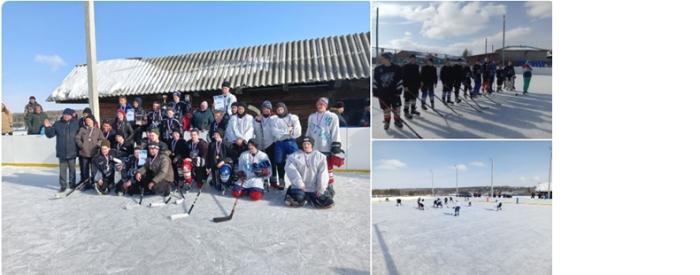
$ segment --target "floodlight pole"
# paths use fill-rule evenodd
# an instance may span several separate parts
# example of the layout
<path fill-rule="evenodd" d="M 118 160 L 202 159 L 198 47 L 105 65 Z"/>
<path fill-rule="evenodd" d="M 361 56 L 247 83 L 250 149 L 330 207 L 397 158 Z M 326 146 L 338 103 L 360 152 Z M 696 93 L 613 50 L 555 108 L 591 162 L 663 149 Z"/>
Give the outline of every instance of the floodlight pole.
<path fill-rule="evenodd" d="M 502 39 L 501 58 L 501 64 L 504 65 L 505 65 L 505 43 L 505 38 L 506 20 L 506 16 L 504 13 L 503 18 L 503 22 L 502 35 Z"/>
<path fill-rule="evenodd" d="M 432 169 L 430 170 L 431 174 L 431 181 L 432 183 L 431 188 L 431 192 L 433 197 L 435 196 L 434 187 L 434 174 Z"/>
<path fill-rule="evenodd" d="M 456 173 L 456 180 L 455 185 L 456 183 L 456 194 L 459 194 L 458 187 L 458 167 L 459 166 L 455 165 Z"/>
<path fill-rule="evenodd" d="M 493 180 L 494 164 L 493 159 L 489 159 L 491 160 L 491 197 L 492 199 L 494 195 L 493 186 Z"/>
<path fill-rule="evenodd" d="M 85 3 L 85 17 L 86 39 L 87 70 L 88 86 L 88 100 L 89 106 L 92 110 L 93 114 L 97 121 L 101 121 L 99 103 L 99 95 L 96 83 L 96 67 L 97 63 L 96 58 L 95 26 L 94 21 L 94 0 L 87 0 Z"/>
<path fill-rule="evenodd" d="M 550 161 L 549 170 L 548 187 L 548 199 L 551 199 L 552 195 L 551 186 L 552 165 L 552 149 L 550 146 Z"/>

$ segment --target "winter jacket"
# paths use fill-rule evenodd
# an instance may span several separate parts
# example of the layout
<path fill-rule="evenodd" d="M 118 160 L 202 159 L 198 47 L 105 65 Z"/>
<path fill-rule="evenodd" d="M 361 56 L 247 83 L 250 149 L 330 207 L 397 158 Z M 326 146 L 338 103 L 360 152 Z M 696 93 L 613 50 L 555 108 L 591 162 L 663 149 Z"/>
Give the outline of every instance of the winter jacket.
<path fill-rule="evenodd" d="M 482 69 L 482 65 L 478 64 L 474 64 L 472 67 L 472 79 L 474 79 L 476 81 L 481 81 L 482 77 L 483 70 Z"/>
<path fill-rule="evenodd" d="M 125 158 L 132 154 L 133 154 L 133 147 L 132 143 L 128 142 L 125 141 L 125 142 L 121 144 L 117 143 L 112 144 L 112 148 L 116 153 L 117 157 L 121 158 Z"/>
<path fill-rule="evenodd" d="M 301 189 L 305 192 L 316 192 L 323 193 L 328 188 L 329 176 L 325 155 L 315 150 L 308 154 L 300 150 L 290 155 L 287 159 L 285 167 L 285 172 L 291 183 L 291 188 Z"/>
<path fill-rule="evenodd" d="M 505 69 L 505 76 L 507 77 L 511 77 L 515 76 L 515 70 L 513 65 L 506 65 L 504 71 Z"/>
<path fill-rule="evenodd" d="M 271 122 L 272 134 L 274 137 L 274 141 L 281 141 L 289 139 L 296 139 L 300 137 L 302 132 L 302 128 L 300 124 L 299 116 L 289 113 L 285 105 L 284 108 L 285 112 L 281 115 L 279 115 Z"/>
<path fill-rule="evenodd" d="M 123 169 L 121 172 L 121 176 L 122 180 L 126 181 L 127 180 L 132 180 L 136 172 L 142 167 L 139 163 L 139 159 L 132 154 L 124 159 L 124 162 Z"/>
<path fill-rule="evenodd" d="M 321 152 L 330 152 L 332 142 L 341 142 L 339 131 L 339 123 L 337 115 L 331 112 L 328 111 L 324 112 L 316 112 L 310 115 L 308 119 L 308 127 L 305 135 L 314 138 L 314 148 Z"/>
<path fill-rule="evenodd" d="M 274 122 L 277 118 L 277 115 L 272 115 L 267 117 L 262 116 L 260 120 L 261 121 L 255 120 L 254 125 L 254 134 L 256 143 L 259 144 L 261 149 L 265 149 L 272 145 L 276 140 L 273 133 L 273 127 Z"/>
<path fill-rule="evenodd" d="M 192 140 L 188 141 L 186 145 L 187 147 L 188 152 L 187 156 L 193 159 L 197 157 L 201 157 L 202 159 L 206 161 L 209 148 L 208 144 L 205 140 L 201 139 L 200 139 L 197 144 L 193 144 Z"/>
<path fill-rule="evenodd" d="M 110 144 L 114 144 L 116 141 L 115 142 L 116 131 L 113 129 L 112 129 L 108 132 L 101 131 L 104 138 L 110 142 Z M 84 126 L 83 128 L 85 128 Z"/>
<path fill-rule="evenodd" d="M 420 75 L 419 66 L 416 64 L 414 64 L 409 63 L 402 66 L 402 73 L 403 85 L 407 87 L 411 87 L 416 88 L 420 85 Z"/>
<path fill-rule="evenodd" d="M 463 67 L 463 77 L 462 79 L 466 81 L 466 80 L 470 80 L 472 74 L 471 69 L 471 68 L 468 64 Z"/>
<path fill-rule="evenodd" d="M 134 112 L 134 121 L 130 124 L 132 124 L 132 127 L 139 127 L 147 125 L 148 122 L 147 113 L 143 108 L 139 106 L 138 108 L 133 108 Z M 139 138 L 141 137 L 136 137 Z"/>
<path fill-rule="evenodd" d="M 115 120 L 112 124 L 112 128 L 115 132 L 115 134 L 120 132 L 123 136 L 126 142 L 132 142 L 134 138 L 134 131 L 131 125 L 126 121 L 119 121 Z"/>
<path fill-rule="evenodd" d="M 128 103 L 124 106 L 120 106 L 122 105 L 117 106 L 117 110 L 116 108 L 115 113 L 119 111 L 120 110 L 121 110 L 126 114 L 129 110 L 133 109 L 131 105 L 131 104 Z"/>
<path fill-rule="evenodd" d="M 73 159 L 77 157 L 78 149 L 75 138 L 80 128 L 78 121 L 79 120 L 73 119 L 66 121 L 61 118 L 59 121 L 57 121 L 51 126 L 45 129 L 45 133 L 46 137 L 51 138 L 56 137 L 56 157 L 60 159 Z M 99 133 L 99 129 L 95 130 Z"/>
<path fill-rule="evenodd" d="M 195 128 L 201 131 L 209 130 L 210 126 L 214 121 L 214 117 L 213 112 L 209 109 L 204 110 L 206 111 L 201 111 L 201 109 L 196 110 L 198 111 L 193 112 L 193 116 L 190 125 L 191 123 L 191 128 Z"/>
<path fill-rule="evenodd" d="M 452 74 L 453 67 L 451 66 L 442 66 L 440 70 L 440 81 L 442 82 L 442 86 L 445 87 L 451 87 L 453 82 L 453 72 Z"/>
<path fill-rule="evenodd" d="M 48 118 L 46 114 L 47 113 L 42 112 L 40 113 L 33 113 L 29 115 L 27 129 L 27 133 L 30 135 L 36 135 L 40 134 L 43 124 L 44 120 Z"/>
<path fill-rule="evenodd" d="M 2 134 L 11 133 L 13 132 L 12 124 L 13 120 L 12 115 L 11 113 L 2 112 Z"/>
<path fill-rule="evenodd" d="M 88 158 L 92 157 L 97 154 L 100 147 L 100 144 L 105 138 L 100 129 L 93 127 L 90 128 L 82 126 L 75 137 L 75 142 L 79 149 L 79 156 Z"/>
<path fill-rule="evenodd" d="M 238 159 L 238 173 L 245 174 L 245 176 L 239 180 L 236 184 L 244 188 L 257 188 L 264 189 L 264 183 L 270 176 L 271 162 L 265 152 L 258 150 L 256 154 L 252 155 L 250 151 L 243 152 Z"/>
<path fill-rule="evenodd" d="M 463 82 L 465 78 L 463 65 L 458 64 L 454 64 L 452 67 L 452 72 L 451 70 L 452 75 L 451 79 L 453 80 L 455 85 L 456 85 Z"/>
<path fill-rule="evenodd" d="M 248 114 L 244 114 L 243 116 L 235 115 L 231 116 L 227 124 L 225 132 L 225 140 L 233 143 L 236 139 L 240 138 L 246 142 L 254 138 L 254 118 Z"/>
<path fill-rule="evenodd" d="M 24 116 L 25 120 L 28 119 L 29 115 L 33 113 L 34 113 L 35 107 L 37 106 L 41 106 L 41 105 L 35 102 L 34 104 L 30 103 L 26 104 L 25 107 L 24 112 Z M 42 109 L 43 111 L 43 108 Z"/>
<path fill-rule="evenodd" d="M 380 65 L 374 68 L 373 76 L 373 96 L 377 97 L 383 100 L 387 100 L 391 101 L 400 100 L 400 96 L 403 91 L 403 79 L 401 69 L 397 64 L 392 64 L 389 66 Z"/>
<path fill-rule="evenodd" d="M 145 164 L 137 171 L 143 176 L 150 178 L 152 182 L 156 183 L 156 184 L 165 182 L 166 183 L 172 183 L 174 180 L 174 174 L 172 164 L 170 159 L 167 155 L 160 151 L 155 157 L 148 157 Z"/>
<path fill-rule="evenodd" d="M 218 122 L 215 120 L 211 123 L 209 131 L 209 137 L 210 141 L 214 141 L 213 135 L 216 130 L 221 130 L 222 134 L 222 138 L 224 138 L 226 132 L 228 121 L 226 118 L 222 118 L 220 122 Z"/>
<path fill-rule="evenodd" d="M 422 85 L 431 87 L 437 83 L 437 71 L 434 65 L 423 65 L 420 71 L 420 77 Z"/>

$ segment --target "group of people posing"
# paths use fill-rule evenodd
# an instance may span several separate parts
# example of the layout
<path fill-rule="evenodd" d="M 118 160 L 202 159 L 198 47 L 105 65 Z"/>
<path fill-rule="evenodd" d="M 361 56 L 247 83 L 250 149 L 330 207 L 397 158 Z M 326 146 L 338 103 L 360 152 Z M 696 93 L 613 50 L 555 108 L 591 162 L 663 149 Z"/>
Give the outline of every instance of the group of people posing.
<path fill-rule="evenodd" d="M 144 109 L 140 98 L 135 98 L 130 105 L 125 97 L 119 97 L 114 122 L 103 121 L 101 127 L 89 108 L 84 109 L 80 119 L 72 109 L 65 109 L 61 118 L 52 124 L 45 118 L 43 122 L 43 131 L 48 138 L 56 137 L 56 155 L 59 160 L 59 194 L 71 189 L 85 190 L 94 188 L 98 194 L 156 194 L 166 197 L 170 196 L 171 190 L 176 190 L 181 194 L 191 189 L 194 184 L 201 190 L 205 182 L 222 194 L 229 190 L 234 197 L 248 196 L 252 200 L 261 200 L 265 192 L 271 189 L 285 190 L 286 186 L 285 175 L 290 181 L 285 197 L 286 204 L 295 207 L 302 207 L 308 202 L 319 208 L 328 208 L 334 204 L 333 168 L 344 165 L 344 154 L 339 133 L 339 117 L 328 110 L 329 100 L 323 96 L 316 101 L 316 111 L 309 116 L 304 137 L 298 115 L 290 114 L 284 102 L 274 104 L 266 100 L 261 104 L 259 113 L 250 114 L 250 106 L 238 100 L 231 92 L 230 83 L 223 82 L 220 99 L 227 109 L 213 110 L 205 99 L 200 102 L 199 108 L 193 110 L 188 100 L 181 100 L 182 93 L 172 93 L 172 100 L 163 106 L 158 101 L 154 102 L 150 111 Z M 81 181 L 76 184 L 75 159 L 79 158 Z"/>
<path fill-rule="evenodd" d="M 443 93 L 440 100 L 445 104 L 461 103 L 460 90 L 472 100 L 478 96 L 506 90 L 515 91 L 514 83 L 516 76 L 515 69 L 511 61 L 503 65 L 496 64 L 495 60 L 489 61 L 487 57 L 484 61 L 467 62 L 459 61 L 452 62 L 446 58 L 444 65 L 440 67 L 439 76 L 437 67 L 433 63 L 433 58 L 426 59 L 423 66 L 418 66 L 415 54 L 410 56 L 407 63 L 402 66 L 392 63 L 392 55 L 384 52 L 379 58 L 380 65 L 374 68 L 373 77 L 373 96 L 379 99 L 380 106 L 384 114 L 384 130 L 389 129 L 392 115 L 393 114 L 395 127 L 403 128 L 403 124 L 400 111 L 403 104 L 404 117 L 410 119 L 421 114 L 417 110 L 417 101 L 420 92 L 421 108 L 428 111 L 428 96 L 431 110 L 435 108 L 435 89 L 439 80 L 442 84 Z M 524 80 L 523 94 L 527 94 L 529 84 L 532 74 L 532 68 L 525 63 L 523 76 Z M 451 101 L 453 92 L 455 101 Z M 401 98 L 402 94 L 404 99 L 402 105 Z"/>

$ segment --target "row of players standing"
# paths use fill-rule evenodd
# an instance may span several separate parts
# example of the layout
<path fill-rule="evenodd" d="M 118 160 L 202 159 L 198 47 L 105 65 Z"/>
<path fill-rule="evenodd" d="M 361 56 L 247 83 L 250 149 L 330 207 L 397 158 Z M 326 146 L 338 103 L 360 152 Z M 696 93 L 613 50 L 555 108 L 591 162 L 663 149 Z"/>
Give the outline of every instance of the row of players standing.
<path fill-rule="evenodd" d="M 489 62 L 487 58 L 482 62 L 468 62 L 464 65 L 459 61 L 452 64 L 447 60 L 440 70 L 439 77 L 432 58 L 428 58 L 425 65 L 421 67 L 416 63 L 416 55 L 411 55 L 407 64 L 402 66 L 392 63 L 392 54 L 384 53 L 379 57 L 380 65 L 374 68 L 373 77 L 373 96 L 378 98 L 384 114 L 384 129 L 389 129 L 392 113 L 394 117 L 394 124 L 399 128 L 403 127 L 400 111 L 402 93 L 404 98 L 403 111 L 406 118 L 410 119 L 420 115 L 416 106 L 420 91 L 421 108 L 427 110 L 427 99 L 430 98 L 430 107 L 435 109 L 435 89 L 439 80 L 442 84 L 443 92 L 440 100 L 446 104 L 454 104 L 451 98 L 454 92 L 456 104 L 461 102 L 459 94 L 460 90 L 464 90 L 464 96 L 473 98 L 486 93 L 490 94 L 495 91 L 499 92 L 504 89 L 514 91 L 515 68 L 510 60 L 505 66 L 497 65 L 495 61 Z M 527 88 L 531 75 L 531 68 L 526 65 L 524 94 L 527 94 Z M 494 83 L 498 85 L 494 91 Z"/>
<path fill-rule="evenodd" d="M 327 110 L 329 102 L 324 96 L 316 101 L 316 111 L 309 116 L 305 142 L 311 142 L 310 151 L 305 145 L 302 151 L 298 149 L 297 143 L 302 131 L 298 116 L 290 113 L 283 102 L 277 103 L 274 109 L 270 101 L 265 101 L 261 106 L 261 114 L 254 117 L 246 112 L 247 105 L 237 100 L 230 90 L 230 83 L 224 82 L 221 87 L 224 106 L 231 106 L 225 110 L 212 111 L 207 101 L 202 101 L 198 110 L 192 110 L 188 101 L 180 101 L 181 94 L 176 91 L 165 109 L 154 101 L 152 111 L 144 111 L 141 98 L 135 98 L 132 104 L 128 104 L 126 97 L 120 97 L 114 122 L 110 123 L 104 122 L 101 129 L 96 129 L 97 124 L 89 109 L 84 110 L 82 118 L 76 120 L 74 111 L 66 109 L 61 119 L 52 125 L 45 119 L 46 137 L 57 137 L 56 150 L 60 165 L 60 192 L 78 187 L 75 181 L 75 157 L 79 155 L 81 167 L 81 182 L 85 186 L 93 186 L 98 193 L 105 194 L 113 190 L 117 193 L 127 193 L 132 194 L 142 188 L 149 192 L 169 195 L 171 184 L 187 190 L 193 180 L 200 189 L 209 176 L 213 187 L 221 191 L 230 186 L 234 197 L 248 195 L 254 200 L 261 199 L 265 188 L 270 184 L 275 189 L 285 190 L 285 173 L 292 182 L 287 192 L 288 204 L 300 207 L 308 199 L 318 206 L 330 206 L 335 193 L 332 186 L 334 182 L 333 168 L 342 166 L 344 162 L 337 115 Z M 303 153 L 305 161 L 298 161 L 287 165 L 287 158 L 296 153 Z M 118 171 L 122 177 L 119 182 L 114 183 L 114 176 Z M 184 138 L 184 131 L 189 131 L 191 138 L 187 142 Z M 144 162 L 141 150 L 147 148 L 147 157 Z"/>

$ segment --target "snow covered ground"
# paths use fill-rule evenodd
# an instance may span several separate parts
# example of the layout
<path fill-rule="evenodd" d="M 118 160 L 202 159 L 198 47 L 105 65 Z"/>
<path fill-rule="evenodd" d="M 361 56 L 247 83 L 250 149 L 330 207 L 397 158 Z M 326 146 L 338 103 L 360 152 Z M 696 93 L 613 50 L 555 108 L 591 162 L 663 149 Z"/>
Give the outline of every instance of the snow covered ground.
<path fill-rule="evenodd" d="M 460 216 L 453 216 L 454 211 L 451 207 L 441 208 L 431 208 L 433 198 L 425 197 L 425 211 L 417 210 L 415 198 L 407 198 L 400 207 L 395 206 L 395 198 L 391 197 L 389 203 L 373 199 L 372 208 L 373 233 L 372 260 L 373 274 L 552 274 L 552 218 L 550 205 L 522 204 L 503 203 L 503 211 L 495 211 L 495 203 L 487 203 L 481 198 L 473 202 L 472 207 L 467 207 L 463 197 L 458 199 L 461 206 Z"/>
<path fill-rule="evenodd" d="M 420 100 L 418 100 L 418 110 L 422 116 L 407 121 L 409 125 L 425 139 L 458 138 L 508 138 L 547 139 L 551 138 L 552 126 L 552 75 L 533 75 L 530 85 L 529 94 L 525 96 L 516 96 L 511 92 L 498 93 L 492 96 L 493 101 L 501 103 L 501 107 L 482 97 L 477 98 L 477 102 L 482 106 L 489 108 L 480 113 L 464 103 L 450 105 L 457 113 L 453 112 L 440 101 L 442 93 L 442 83 L 438 84 L 435 90 L 435 107 L 445 118 L 438 115 L 430 107 L 426 112 L 420 108 Z M 405 125 L 403 129 L 397 129 L 393 123 L 388 131 L 383 130 L 383 113 L 376 98 L 373 98 L 372 125 L 373 137 L 383 139 L 408 138 L 413 139 L 417 138 Z M 522 91 L 522 75 L 517 75 L 515 86 L 517 91 Z M 451 98 L 454 102 L 454 93 Z"/>
<path fill-rule="evenodd" d="M 206 186 L 189 218 L 172 221 L 167 218 L 172 214 L 183 213 L 197 193 L 188 194 L 185 204 L 154 208 L 144 207 L 150 202 L 163 200 L 156 197 L 144 197 L 144 206 L 126 210 L 122 206 L 138 202 L 138 197 L 97 196 L 94 191 L 72 193 L 70 197 L 59 200 L 49 200 L 56 193 L 58 177 L 56 168 L 22 168 L 2 167 L 2 273 L 11 274 L 289 274 L 369 274 L 370 264 L 369 250 L 370 222 L 368 202 L 369 186 L 369 174 L 336 174 L 336 207 L 326 210 L 308 208 L 294 209 L 285 207 L 282 202 L 283 190 L 266 193 L 263 201 L 240 200 L 232 221 L 215 224 L 209 220 L 215 217 L 228 215 L 233 203 L 231 196 L 212 195 Z"/>

